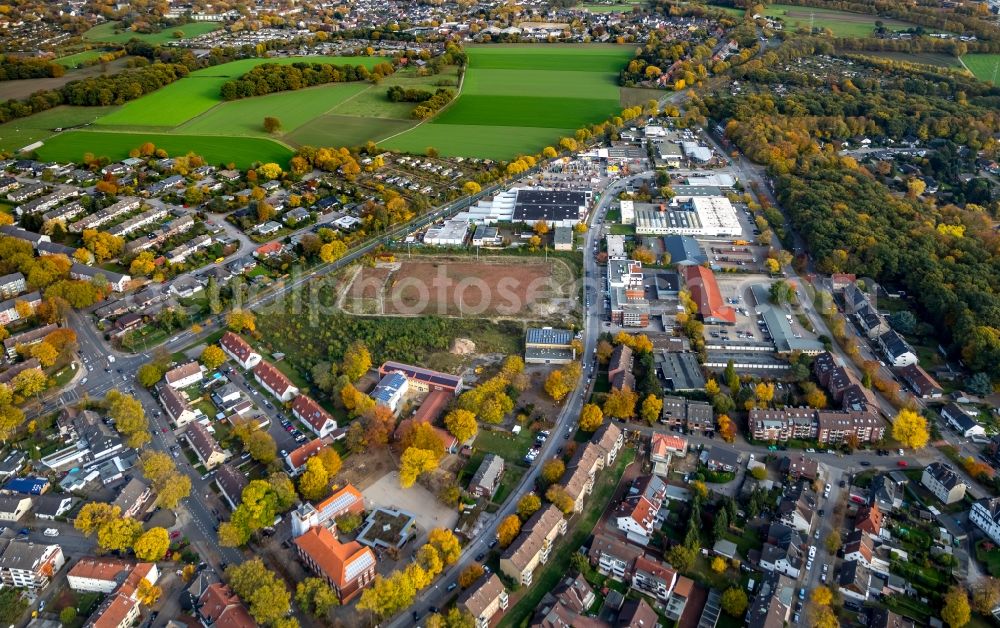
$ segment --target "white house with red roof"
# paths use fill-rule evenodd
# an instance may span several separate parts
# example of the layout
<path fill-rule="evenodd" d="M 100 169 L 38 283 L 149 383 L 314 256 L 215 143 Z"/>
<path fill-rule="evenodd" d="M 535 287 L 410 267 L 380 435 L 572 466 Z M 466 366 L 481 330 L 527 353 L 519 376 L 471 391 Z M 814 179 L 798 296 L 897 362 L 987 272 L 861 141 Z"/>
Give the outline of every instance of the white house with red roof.
<path fill-rule="evenodd" d="M 656 475 L 638 477 L 630 489 L 628 494 L 619 506 L 615 515 L 616 524 L 618 528 L 629 536 L 630 540 L 634 538 L 641 540 L 648 539 L 656 528 L 657 518 L 666 496 L 666 484 Z"/>
<path fill-rule="evenodd" d="M 239 335 L 228 331 L 221 338 L 219 343 L 224 352 L 228 355 L 242 367 L 247 370 L 251 369 L 261 362 L 262 357 L 252 349 L 251 345 Z"/>
<path fill-rule="evenodd" d="M 315 434 L 320 438 L 325 438 L 337 429 L 338 425 L 331 415 L 325 410 L 313 399 L 306 395 L 298 395 L 292 403 L 292 411 L 293 415 L 305 423 L 310 429 Z"/>
<path fill-rule="evenodd" d="M 273 365 L 265 361 L 260 361 L 253 369 L 254 379 L 271 394 L 282 402 L 286 402 L 290 401 L 299 394 L 299 389 L 293 385 L 291 381 Z"/>

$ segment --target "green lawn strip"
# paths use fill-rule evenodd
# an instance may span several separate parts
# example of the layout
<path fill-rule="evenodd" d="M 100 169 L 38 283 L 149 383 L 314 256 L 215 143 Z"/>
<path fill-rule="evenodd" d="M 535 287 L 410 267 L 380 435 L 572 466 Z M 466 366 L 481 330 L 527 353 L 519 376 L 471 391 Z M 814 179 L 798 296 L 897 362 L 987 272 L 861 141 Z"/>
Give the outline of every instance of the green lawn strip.
<path fill-rule="evenodd" d="M 463 84 L 463 98 L 473 95 L 488 95 L 521 97 L 528 95 L 535 97 L 555 97 L 589 99 L 619 100 L 619 87 L 617 83 L 617 74 L 593 72 L 585 73 L 573 71 L 522 69 L 495 69 L 487 68 L 470 71 Z"/>
<path fill-rule="evenodd" d="M 569 45 L 562 46 L 520 44 L 508 46 L 472 46 L 468 48 L 470 70 L 489 69 L 575 71 L 587 73 L 618 73 L 621 69 L 634 55 L 634 47 L 627 46 Z"/>
<path fill-rule="evenodd" d="M 282 124 L 282 131 L 290 132 L 332 109 L 340 102 L 368 89 L 369 85 L 359 82 L 326 85 L 295 91 L 284 92 L 222 103 L 177 128 L 177 132 L 194 135 L 203 134 L 220 134 L 267 137 L 263 127 L 264 117 L 271 116 L 278 118 Z"/>
<path fill-rule="evenodd" d="M 195 37 L 222 28 L 221 22 L 197 22 L 166 28 L 157 33 L 139 33 L 127 30 L 116 32 L 117 22 L 105 22 L 90 29 L 82 35 L 85 40 L 115 43 L 125 43 L 134 38 L 153 44 L 161 44 L 178 39 L 173 33 L 179 32 L 186 38 Z"/>
<path fill-rule="evenodd" d="M 492 500 L 495 504 L 502 505 L 508 496 L 517 486 L 524 474 L 524 470 L 519 467 L 512 465 L 507 465 L 505 469 L 500 485 Z"/>
<path fill-rule="evenodd" d="M 63 129 L 93 122 L 99 118 L 113 111 L 118 107 L 85 107 L 62 106 L 37 113 L 25 118 L 16 119 L 0 125 L 0 150 L 11 151 L 16 151 L 36 141 L 44 141 L 56 134 L 55 128 Z"/>
<path fill-rule="evenodd" d="M 495 126 L 559 128 L 571 123 L 577 127 L 605 120 L 619 111 L 619 98 L 607 99 L 531 96 L 463 95 L 451 107 L 434 120 L 433 124 L 477 125 L 486 121 Z"/>
<path fill-rule="evenodd" d="M 92 131 L 73 131 L 60 134 L 47 141 L 37 152 L 41 159 L 51 161 L 69 161 L 80 162 L 86 153 L 107 157 L 112 160 L 128 158 L 129 152 L 145 142 L 151 142 L 171 155 L 182 155 L 191 152 L 201 155 L 209 164 L 223 164 L 234 163 L 239 168 L 245 169 L 257 162 L 276 162 L 285 167 L 293 154 L 290 149 L 270 139 L 260 138 L 186 135 L 163 133 L 127 133 Z"/>
<path fill-rule="evenodd" d="M 504 432 L 480 430 L 474 443 L 474 450 L 500 455 L 509 464 L 523 464 L 523 458 L 531 446 L 534 440 L 534 434 L 523 428 L 520 434 L 515 435 Z"/>
<path fill-rule="evenodd" d="M 418 126 L 387 141 L 379 141 L 380 145 L 390 149 L 419 154 L 423 154 L 428 147 L 435 147 L 442 156 L 459 156 L 495 159 L 509 159 L 519 154 L 535 154 L 548 145 L 556 145 L 561 137 L 572 136 L 575 129 L 477 125 L 441 124 L 430 123 Z"/>
<path fill-rule="evenodd" d="M 398 86 L 408 89 L 421 89 L 432 92 L 441 87 L 456 89 L 458 84 L 457 66 L 448 66 L 441 73 L 418 77 L 415 70 L 409 68 L 400 70 L 384 79 L 377 85 L 373 85 L 356 96 L 337 104 L 329 113 L 341 116 L 351 116 L 371 118 L 387 118 L 407 121 L 415 124 L 417 120 L 411 117 L 411 112 L 417 104 L 411 103 L 390 101 L 387 95 L 388 87 Z"/>
<path fill-rule="evenodd" d="M 500 621 L 500 627 L 519 627 L 526 623 L 545 594 L 553 589 L 562 577 L 566 575 L 570 558 L 587 539 L 601 516 L 627 466 L 635 459 L 636 451 L 632 448 L 623 448 L 619 454 L 615 466 L 600 472 L 591 495 L 587 499 L 583 512 L 569 521 L 569 526 L 565 536 L 556 540 L 556 546 L 552 552 L 547 563 L 535 572 L 532 586 L 513 605 Z"/>
<path fill-rule="evenodd" d="M 975 551 L 976 559 L 984 563 L 990 575 L 995 577 L 1000 576 L 1000 548 L 988 540 L 981 540 L 975 547 Z M 984 547 L 988 544 L 993 548 L 988 550 Z"/>

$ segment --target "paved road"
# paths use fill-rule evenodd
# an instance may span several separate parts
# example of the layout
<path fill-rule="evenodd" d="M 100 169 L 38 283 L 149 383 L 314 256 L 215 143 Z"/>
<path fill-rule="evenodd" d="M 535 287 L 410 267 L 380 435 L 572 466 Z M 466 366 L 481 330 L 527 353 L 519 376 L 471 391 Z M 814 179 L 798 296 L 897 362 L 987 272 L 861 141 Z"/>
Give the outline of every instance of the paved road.
<path fill-rule="evenodd" d="M 611 203 L 629 182 L 649 175 L 644 172 L 613 182 L 603 193 L 592 215 L 584 243 L 584 256 L 585 284 L 594 288 L 590 307 L 585 307 L 584 326 L 583 373 L 573 392 L 567 397 L 551 431 L 552 435 L 542 446 L 540 454 L 518 485 L 492 519 L 465 547 L 458 561 L 442 573 L 432 586 L 419 593 L 412 606 L 384 625 L 395 628 L 412 625 L 411 613 L 415 611 L 423 615 L 431 606 L 442 608 L 447 599 L 455 595 L 446 591 L 447 585 L 457 580 L 459 574 L 475 560 L 475 556 L 488 552 L 488 546 L 495 539 L 497 525 L 502 519 L 515 512 L 517 501 L 525 494 L 533 490 L 543 463 L 556 455 L 556 450 L 564 444 L 569 432 L 574 431 L 582 406 L 588 397 L 592 386 L 592 375 L 595 369 L 595 353 L 601 318 L 600 305 L 603 300 L 599 295 L 601 280 L 593 251 L 601 230 L 593 228 L 603 217 Z"/>

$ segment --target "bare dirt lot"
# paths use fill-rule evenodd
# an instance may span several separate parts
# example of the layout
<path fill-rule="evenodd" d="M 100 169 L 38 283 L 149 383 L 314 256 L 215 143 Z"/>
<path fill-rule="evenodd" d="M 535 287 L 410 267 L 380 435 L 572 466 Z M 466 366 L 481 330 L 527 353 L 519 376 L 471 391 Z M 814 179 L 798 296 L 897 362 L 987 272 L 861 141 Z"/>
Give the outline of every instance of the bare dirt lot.
<path fill-rule="evenodd" d="M 577 306 L 574 272 L 566 262 L 557 258 L 546 260 L 534 258 L 490 258 L 481 260 L 436 257 L 377 264 L 374 268 L 361 268 L 348 285 L 341 301 L 341 307 L 350 313 L 410 316 L 432 315 L 441 316 L 473 316 L 530 319 L 542 319 L 563 313 Z"/>

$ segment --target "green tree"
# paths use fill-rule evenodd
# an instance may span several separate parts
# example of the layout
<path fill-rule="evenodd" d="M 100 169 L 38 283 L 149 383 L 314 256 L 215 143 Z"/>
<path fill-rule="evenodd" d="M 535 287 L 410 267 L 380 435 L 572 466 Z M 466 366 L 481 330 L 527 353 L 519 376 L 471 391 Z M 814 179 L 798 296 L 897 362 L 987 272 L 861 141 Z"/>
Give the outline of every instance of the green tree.
<path fill-rule="evenodd" d="M 278 576 L 266 568 L 259 557 L 227 568 L 226 573 L 233 591 L 248 604 L 250 613 L 257 622 L 263 624 L 275 621 L 290 612 L 290 595 L 283 582 Z"/>
<path fill-rule="evenodd" d="M 723 610 L 732 617 L 741 618 L 743 617 L 748 606 L 748 599 L 746 593 L 740 588 L 736 587 L 732 587 L 723 592 L 720 600 Z"/>
<path fill-rule="evenodd" d="M 680 572 L 685 573 L 689 572 L 692 567 L 697 556 L 697 550 L 683 545 L 675 545 L 668 550 L 665 555 L 666 560 L 676 569 Z"/>
<path fill-rule="evenodd" d="M 141 366 L 137 372 L 137 380 L 144 388 L 150 388 L 162 379 L 163 375 L 163 371 L 157 365 L 150 363 Z"/>
<path fill-rule="evenodd" d="M 303 611 L 315 618 L 320 619 L 324 618 L 330 609 L 339 605 L 339 599 L 331 587 L 323 579 L 311 577 L 298 583 L 296 587 L 295 601 Z"/>

